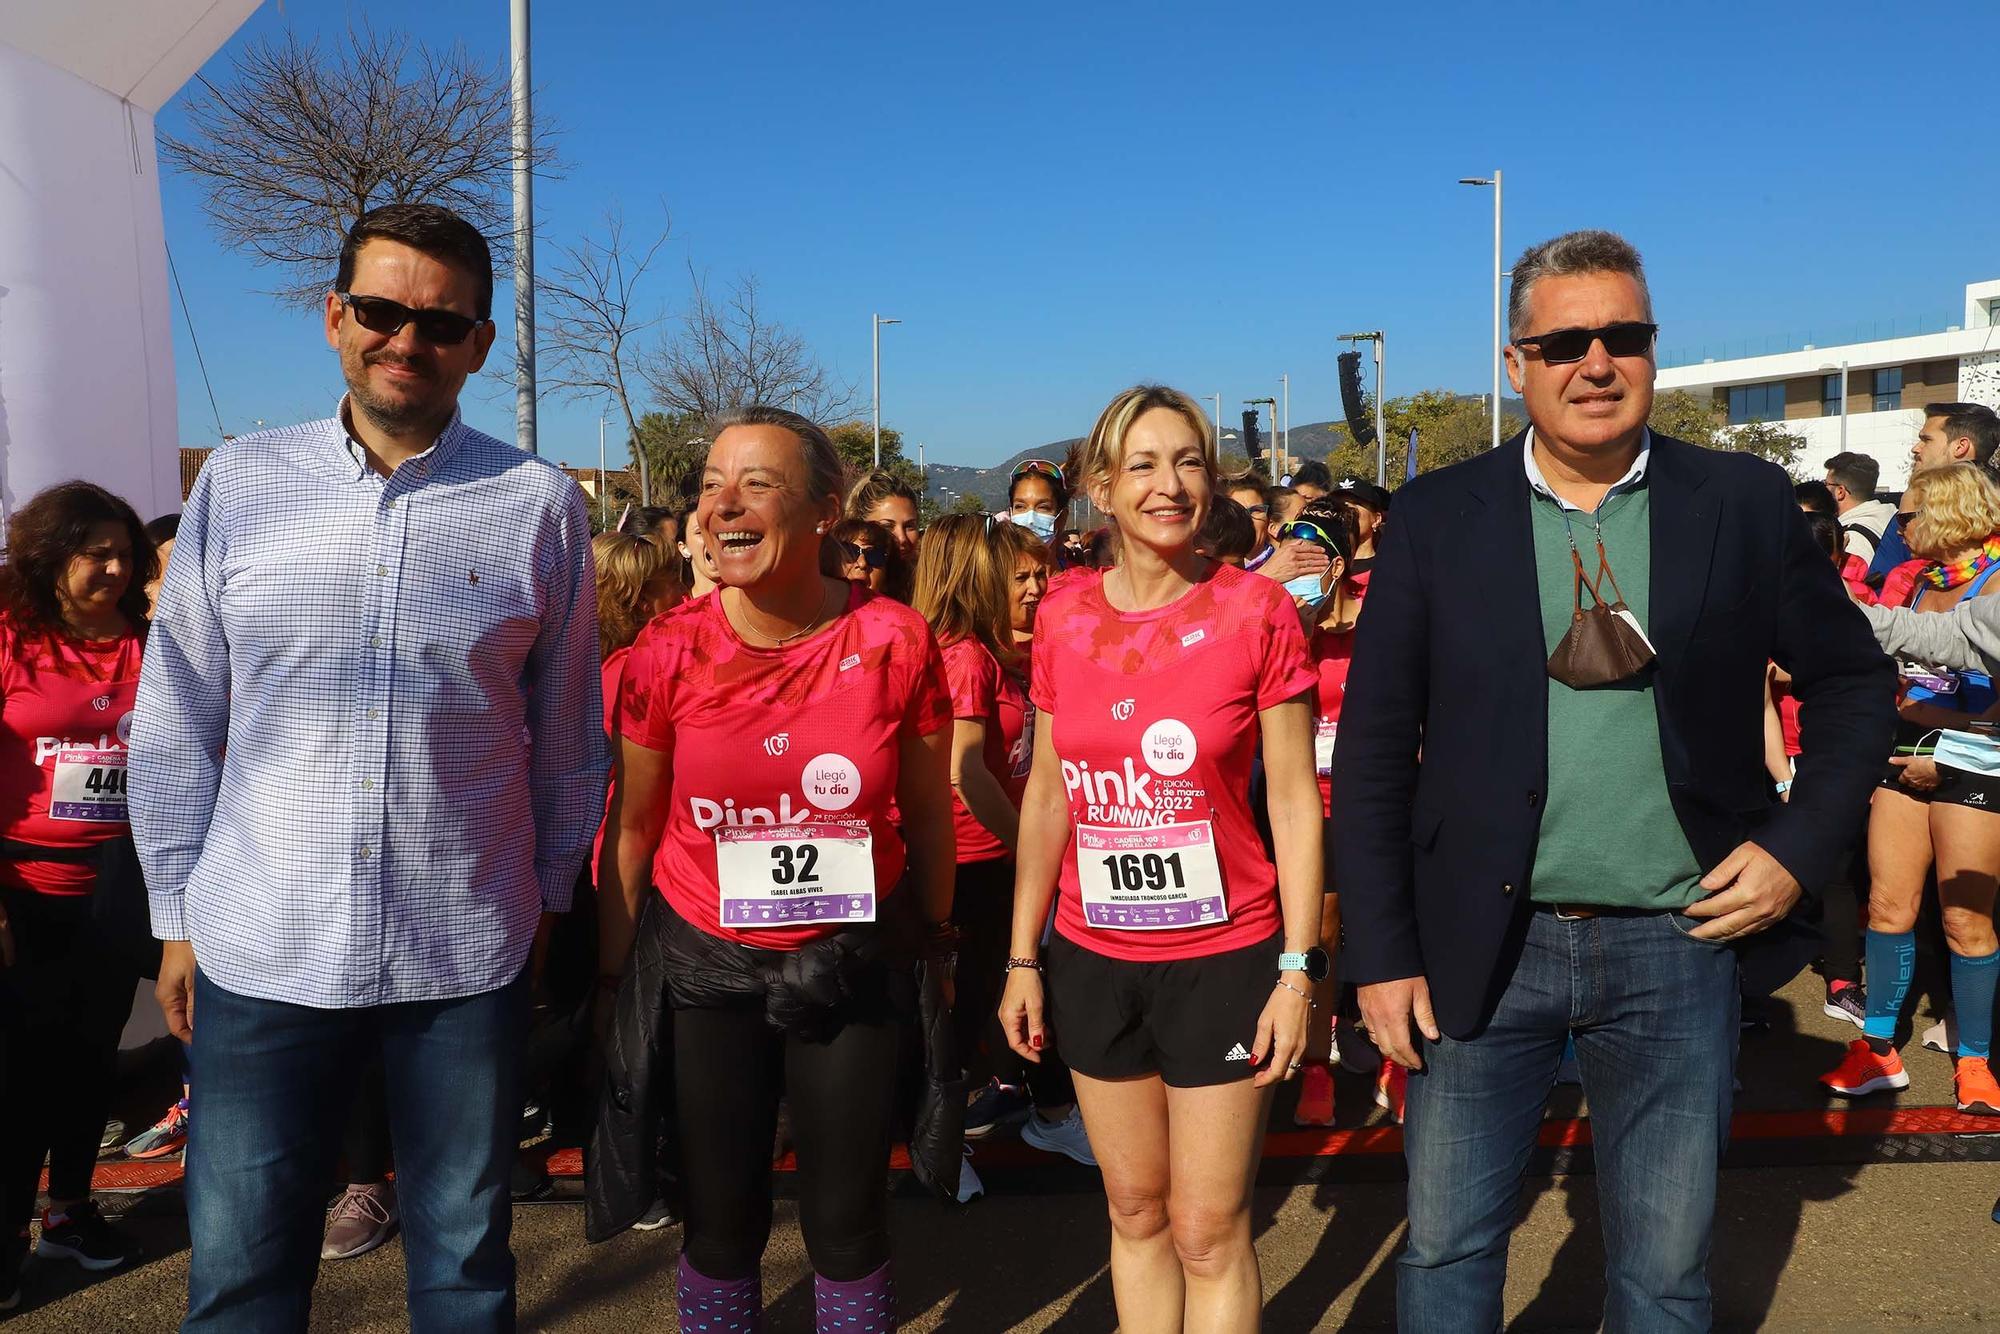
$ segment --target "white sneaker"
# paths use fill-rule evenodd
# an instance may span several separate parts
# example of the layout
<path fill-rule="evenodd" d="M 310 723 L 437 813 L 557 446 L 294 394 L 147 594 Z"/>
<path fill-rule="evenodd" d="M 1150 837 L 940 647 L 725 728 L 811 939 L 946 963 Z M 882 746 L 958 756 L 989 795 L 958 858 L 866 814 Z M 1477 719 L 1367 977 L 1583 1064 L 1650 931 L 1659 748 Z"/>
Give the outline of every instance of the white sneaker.
<path fill-rule="evenodd" d="M 1060 1122 L 1050 1122 L 1037 1115 L 1032 1116 L 1020 1127 L 1023 1142 L 1046 1152 L 1062 1154 L 1083 1165 L 1094 1168 L 1098 1166 L 1078 1107 L 1074 1106 Z"/>
<path fill-rule="evenodd" d="M 967 1204 L 985 1194 L 983 1184 L 970 1161 L 970 1149 L 962 1156 L 956 1196 L 957 1203 Z"/>
<path fill-rule="evenodd" d="M 1921 1041 L 1921 1046 L 1949 1055 L 1955 1055 L 1957 1043 L 1957 1027 L 1954 1014 L 1947 1014 L 1945 1018 L 1924 1031 Z"/>

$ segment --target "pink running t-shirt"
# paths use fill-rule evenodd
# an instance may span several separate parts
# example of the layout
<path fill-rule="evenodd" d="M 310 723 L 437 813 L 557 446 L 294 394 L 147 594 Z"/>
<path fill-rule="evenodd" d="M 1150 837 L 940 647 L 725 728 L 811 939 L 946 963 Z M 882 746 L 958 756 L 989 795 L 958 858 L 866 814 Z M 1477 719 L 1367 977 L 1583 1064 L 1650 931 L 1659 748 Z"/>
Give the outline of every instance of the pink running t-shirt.
<path fill-rule="evenodd" d="M 1277 582 L 1217 564 L 1190 592 L 1162 609 L 1122 614 L 1106 602 L 1101 581 L 1075 581 L 1038 608 L 1030 691 L 1035 706 L 1053 716 L 1053 744 L 1061 765 L 1073 829 L 1060 874 L 1056 929 L 1079 946 L 1111 957 L 1139 961 L 1201 957 L 1258 944 L 1282 925 L 1274 872 L 1252 820 L 1248 794 L 1259 737 L 1258 713 L 1313 690 L 1316 680 L 1294 604 Z M 1132 929 L 1089 924 L 1081 899 L 1077 826 L 1136 829 L 1195 824 L 1209 821 L 1228 919 L 1160 929 Z M 1105 846 L 1084 850 L 1094 865 Z"/>
<path fill-rule="evenodd" d="M 772 950 L 793 950 L 845 927 L 839 919 L 797 926 L 742 929 L 721 922 L 717 829 L 806 823 L 865 824 L 871 836 L 877 910 L 895 890 L 904 870 L 905 846 L 891 814 L 904 736 L 929 736 L 950 727 L 951 713 L 939 654 L 927 623 L 910 608 L 857 587 L 832 625 L 797 644 L 775 649 L 748 645 L 729 627 L 720 597 L 699 598 L 657 618 L 643 631 L 626 662 L 618 718 L 625 738 L 669 756 L 668 817 L 653 867 L 655 885 L 678 914 L 707 933 L 745 945 Z"/>
<path fill-rule="evenodd" d="M 1318 678 L 1315 714 L 1315 754 L 1317 778 L 1322 797 L 1324 817 L 1331 817 L 1330 773 L 1322 770 L 1321 757 L 1330 761 L 1332 744 L 1340 718 L 1346 683 L 1352 659 L 1354 632 L 1350 630 L 1338 633 L 1316 628 L 1310 642 L 1310 656 Z"/>
<path fill-rule="evenodd" d="M 1020 792 L 1012 777 L 1016 748 L 1021 739 L 1023 719 L 1020 687 L 979 640 L 968 636 L 943 647 L 941 651 L 953 718 L 983 723 L 985 732 L 981 759 L 1018 809 Z M 1005 846 L 966 807 L 954 789 L 953 808 L 958 864 L 992 860 L 1009 855 Z"/>

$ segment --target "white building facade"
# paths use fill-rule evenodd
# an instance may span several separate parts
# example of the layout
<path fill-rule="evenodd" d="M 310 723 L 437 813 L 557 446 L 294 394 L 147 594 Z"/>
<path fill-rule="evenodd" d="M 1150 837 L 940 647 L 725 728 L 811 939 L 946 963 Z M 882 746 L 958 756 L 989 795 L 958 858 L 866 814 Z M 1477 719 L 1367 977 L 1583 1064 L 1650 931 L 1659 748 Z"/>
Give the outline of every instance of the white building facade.
<path fill-rule="evenodd" d="M 1659 369 L 1656 382 L 1659 393 L 1681 390 L 1712 397 L 1729 425 L 1771 420 L 1804 437 L 1808 444 L 1793 465 L 1797 474 L 1816 478 L 1826 460 L 1844 449 L 1869 454 L 1881 464 L 1881 487 L 1897 491 L 1908 478 L 1911 448 L 1923 421 L 1925 403 L 1970 401 L 2000 410 L 2000 279 L 1969 284 L 1965 289 L 1964 323 L 1942 332 L 1722 360 Z"/>

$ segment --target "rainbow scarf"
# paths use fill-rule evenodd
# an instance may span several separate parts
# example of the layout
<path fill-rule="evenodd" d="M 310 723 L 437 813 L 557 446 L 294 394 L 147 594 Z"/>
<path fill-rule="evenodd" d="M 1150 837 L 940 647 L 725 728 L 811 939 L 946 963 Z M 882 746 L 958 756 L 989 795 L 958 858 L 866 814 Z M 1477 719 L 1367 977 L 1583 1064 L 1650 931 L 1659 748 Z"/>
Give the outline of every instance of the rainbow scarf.
<path fill-rule="evenodd" d="M 1934 562 L 1926 565 L 1919 576 L 1929 585 L 1940 590 L 1950 590 L 1965 585 L 1980 573 L 2000 559 L 2000 534 L 1993 534 L 1986 539 L 1979 553 L 1968 558 L 1946 563 Z"/>

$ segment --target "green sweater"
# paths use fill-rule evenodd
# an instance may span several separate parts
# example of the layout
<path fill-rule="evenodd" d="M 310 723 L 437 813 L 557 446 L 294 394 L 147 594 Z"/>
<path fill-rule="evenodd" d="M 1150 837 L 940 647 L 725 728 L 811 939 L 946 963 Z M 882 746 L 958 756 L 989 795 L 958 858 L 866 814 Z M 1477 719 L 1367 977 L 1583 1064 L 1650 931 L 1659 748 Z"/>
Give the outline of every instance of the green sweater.
<path fill-rule="evenodd" d="M 1671 805 L 1662 761 L 1652 670 L 1632 683 L 1579 691 L 1548 678 L 1547 791 L 1529 889 L 1533 901 L 1679 910 L 1700 897 L 1701 870 Z M 1643 487 L 1610 497 L 1601 515 L 1605 549 L 1629 609 L 1649 634 L 1650 493 Z M 1556 501 L 1535 492 L 1530 506 L 1546 649 L 1552 653 L 1572 624 L 1574 575 L 1562 511 Z M 1573 512 L 1568 516 L 1587 574 L 1596 575 L 1595 536 L 1589 514 Z M 1607 580 L 1602 590 L 1616 600 Z M 1586 587 L 1583 606 L 1592 604 Z"/>

